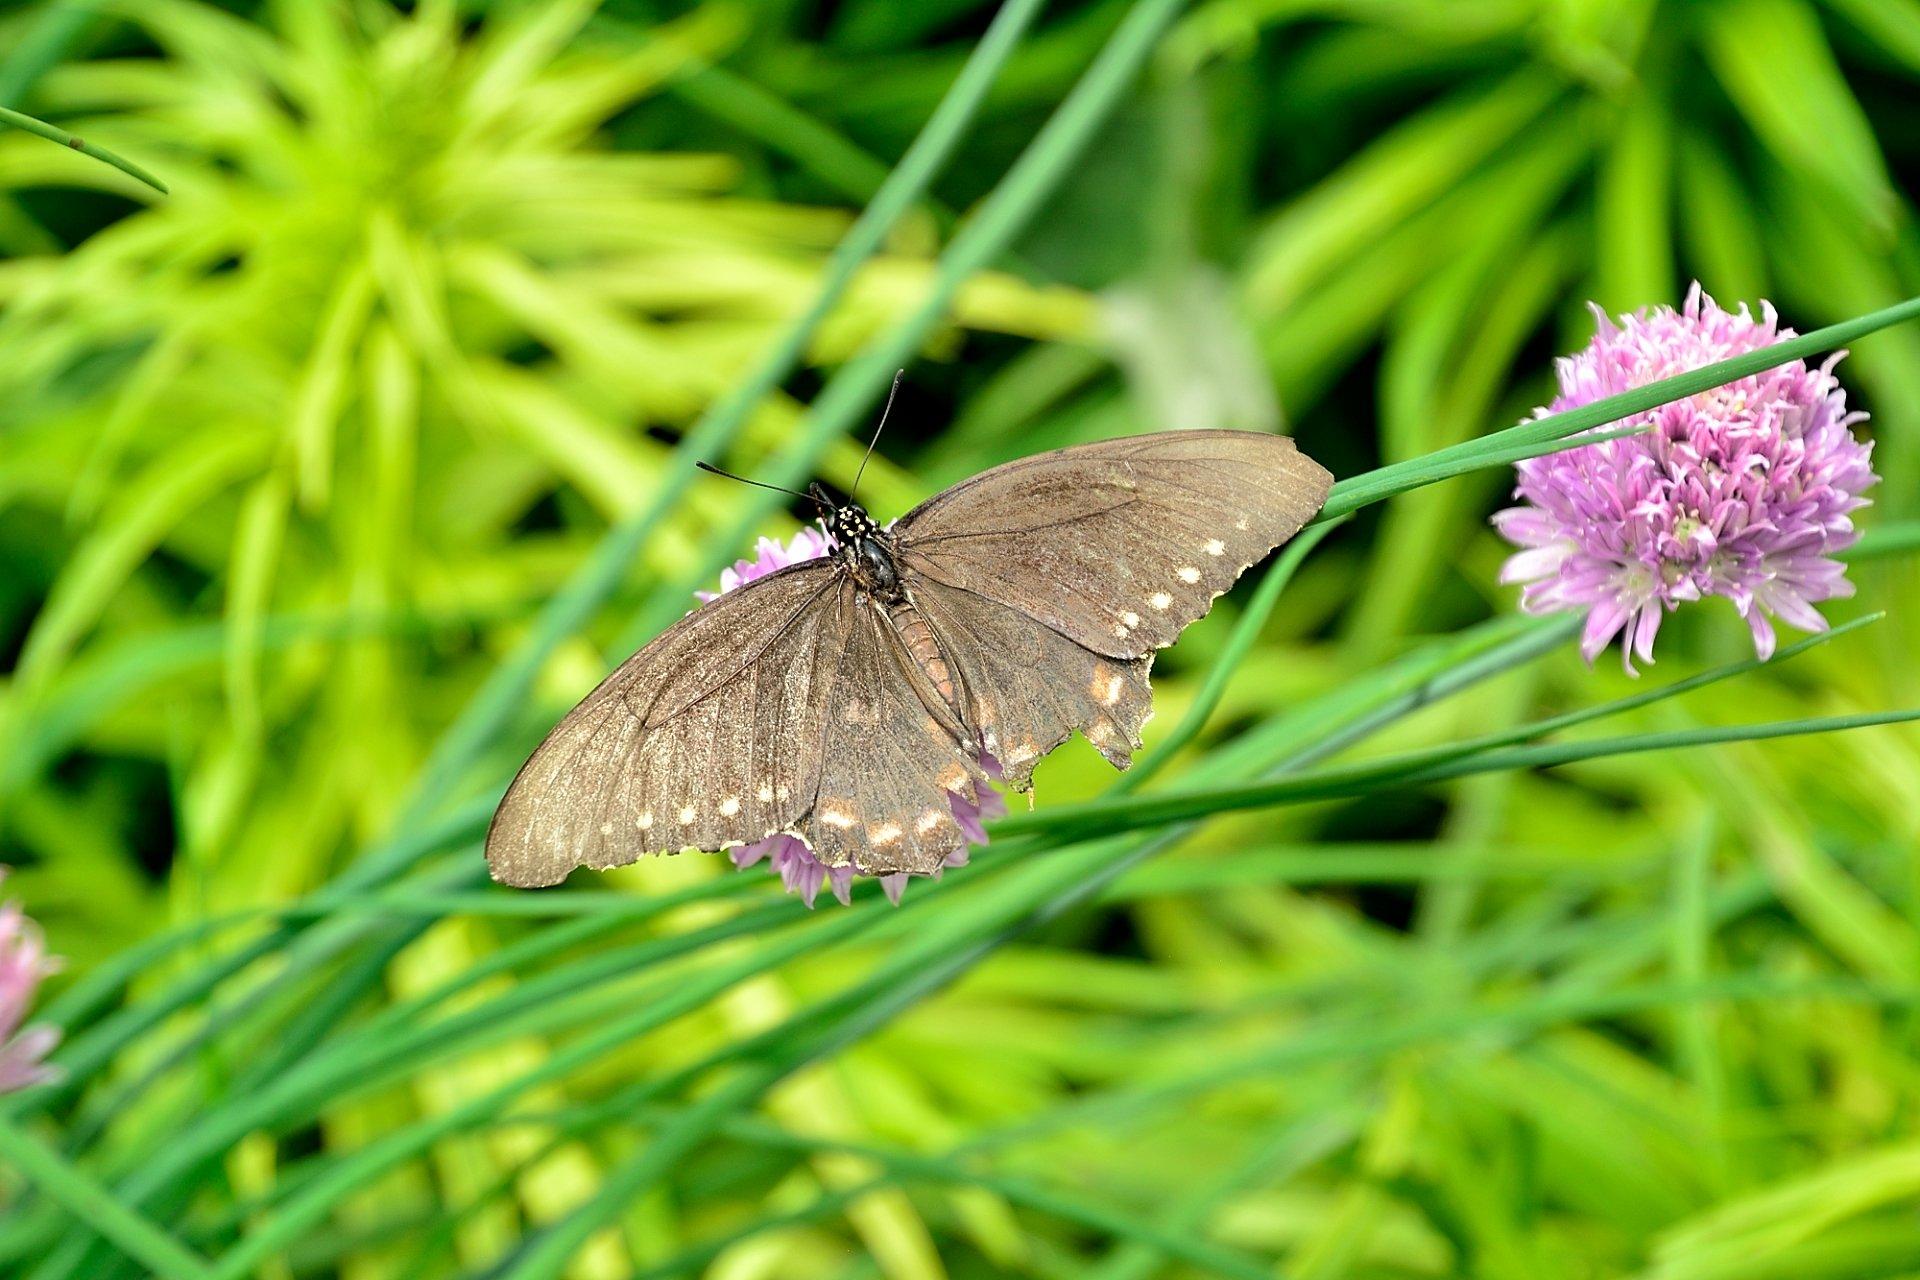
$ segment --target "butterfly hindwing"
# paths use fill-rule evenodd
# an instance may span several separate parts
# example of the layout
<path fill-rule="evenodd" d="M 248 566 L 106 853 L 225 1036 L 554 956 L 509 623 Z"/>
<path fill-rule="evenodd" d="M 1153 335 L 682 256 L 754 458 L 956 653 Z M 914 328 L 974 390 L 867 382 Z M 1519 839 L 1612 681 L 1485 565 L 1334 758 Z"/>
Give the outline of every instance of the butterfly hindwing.
<path fill-rule="evenodd" d="M 515 778 L 490 827 L 485 851 L 495 879 L 525 887 L 558 883 L 576 866 L 611 867 L 631 862 L 646 852 L 726 848 L 797 827 L 812 805 L 846 617 L 838 606 L 845 573 L 825 559 L 793 567 L 725 595 L 690 614 L 620 666 L 552 731 Z"/>
<path fill-rule="evenodd" d="M 986 781 L 976 762 L 961 749 L 951 713 L 912 657 L 883 609 L 849 585 L 844 606 L 848 612 L 839 680 L 831 705 L 816 802 L 807 831 L 816 857 L 831 866 L 851 865 L 868 874 L 934 871 L 965 843 L 951 811 L 950 793 L 971 797 L 975 786 Z"/>
<path fill-rule="evenodd" d="M 895 523 L 893 535 L 901 564 L 939 582 L 999 601 L 1106 657 L 1137 658 L 1168 645 L 1250 566 L 1292 536 L 1321 508 L 1332 480 L 1326 470 L 1298 452 L 1288 438 L 1251 432 L 1209 430 L 1162 433 L 1075 446 L 997 466 L 936 496 Z"/>
<path fill-rule="evenodd" d="M 905 580 L 919 610 L 933 628 L 954 671 L 954 684 L 987 753 L 998 762 L 1008 783 L 1025 791 L 1037 761 L 1078 730 L 1116 767 L 1125 768 L 1140 743 L 1140 730 L 1151 714 L 1150 655 L 1135 659 L 1115 659 L 1093 652 L 1046 625 L 999 601 L 910 573 Z"/>

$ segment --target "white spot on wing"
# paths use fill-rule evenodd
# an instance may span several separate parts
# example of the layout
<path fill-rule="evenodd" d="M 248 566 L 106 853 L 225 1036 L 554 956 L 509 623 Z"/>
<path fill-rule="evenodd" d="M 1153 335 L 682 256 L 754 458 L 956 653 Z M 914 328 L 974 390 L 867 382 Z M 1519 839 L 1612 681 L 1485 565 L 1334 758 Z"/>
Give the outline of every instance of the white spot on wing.
<path fill-rule="evenodd" d="M 852 827 L 855 823 L 854 817 L 849 813 L 838 809 L 828 808 L 823 808 L 821 812 L 822 820 L 837 828 L 844 829 Z"/>
<path fill-rule="evenodd" d="M 648 830 L 653 826 L 654 820 L 653 816 L 650 810 L 641 812 L 636 819 L 636 826 L 639 830 L 644 831 Z"/>
<path fill-rule="evenodd" d="M 614 832 L 614 824 L 610 821 L 601 823 L 600 832 L 602 836 L 611 836 Z"/>
<path fill-rule="evenodd" d="M 1141 620 L 1140 615 L 1131 611 L 1122 614 L 1122 621 L 1127 627 L 1132 628 L 1139 627 Z"/>
<path fill-rule="evenodd" d="M 690 825 L 694 822 L 696 814 L 696 807 L 690 804 L 685 806 L 679 811 L 678 822 L 683 826 Z"/>
<path fill-rule="evenodd" d="M 1157 592 L 1148 600 L 1151 607 L 1158 611 L 1166 611 L 1170 606 L 1173 598 L 1166 592 Z"/>
<path fill-rule="evenodd" d="M 888 823 L 875 828 L 870 828 L 868 834 L 873 843 L 877 845 L 885 845 L 893 843 L 899 840 L 903 833 L 902 828 L 893 823 Z"/>
<path fill-rule="evenodd" d="M 1206 542 L 1204 549 L 1209 556 L 1219 557 L 1225 553 L 1225 543 L 1218 539 L 1211 539 Z"/>
<path fill-rule="evenodd" d="M 756 794 L 757 799 L 763 803 L 771 802 L 774 798 L 774 789 L 769 785 L 763 783 L 759 788 Z"/>
<path fill-rule="evenodd" d="M 719 811 L 723 816 L 732 817 L 740 812 L 740 802 L 738 797 L 729 796 L 719 805 Z"/>
<path fill-rule="evenodd" d="M 1234 525 L 1235 529 L 1242 532 L 1249 531 L 1249 523 L 1246 517 L 1242 516 L 1235 520 Z"/>
<path fill-rule="evenodd" d="M 1178 569 L 1178 576 L 1184 583 L 1191 584 L 1197 583 L 1200 579 L 1201 575 L 1197 568 L 1189 566 Z"/>
<path fill-rule="evenodd" d="M 915 824 L 918 832 L 925 834 L 937 828 L 946 820 L 946 816 L 936 809 L 929 809 L 922 814 Z"/>

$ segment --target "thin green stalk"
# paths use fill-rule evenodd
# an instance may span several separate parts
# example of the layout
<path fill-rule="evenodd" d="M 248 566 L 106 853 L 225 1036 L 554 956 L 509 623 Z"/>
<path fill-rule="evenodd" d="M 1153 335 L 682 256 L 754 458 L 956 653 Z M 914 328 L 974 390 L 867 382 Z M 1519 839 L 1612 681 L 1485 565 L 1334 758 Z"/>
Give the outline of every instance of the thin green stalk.
<path fill-rule="evenodd" d="M 936 278 L 912 313 L 887 328 L 829 382 L 794 433 L 791 443 L 758 478 L 787 487 L 803 483 L 821 451 L 854 423 L 946 317 L 951 302 L 965 282 L 992 263 L 1008 247 L 1067 176 L 1131 82 L 1184 0 L 1142 0 L 1133 6 L 1092 65 L 940 257 Z M 694 585 L 717 569 L 783 499 L 763 490 L 753 490 L 742 502 L 742 515 L 731 529 L 714 541 L 705 559 L 679 582 L 662 584 L 623 636 L 621 649 L 635 649 L 679 616 Z"/>
<path fill-rule="evenodd" d="M 599 1192 L 531 1242 L 505 1273 L 505 1280 L 547 1280 L 560 1274 L 579 1247 L 703 1142 L 724 1122 L 793 1072 L 853 1043 L 959 977 L 1010 939 L 1096 895 L 1128 871 L 1185 836 L 1186 830 L 1178 828 L 1142 839 L 1096 843 L 1062 852 L 1057 858 L 1020 862 L 1014 887 L 963 909 L 956 902 L 900 948 L 885 969 L 754 1037 L 767 1056 L 748 1059 L 741 1068 L 655 1136 L 645 1148 L 604 1175 Z M 1491 658 L 1502 651 L 1531 657 L 1570 634 L 1563 626 L 1482 627 L 1502 641 L 1478 658 L 1441 668 L 1408 696 L 1389 683 L 1382 687 L 1383 705 L 1402 715 L 1427 701 L 1422 690 L 1455 689 L 1505 668 Z M 1273 770 L 1296 768 L 1341 745 L 1342 730 L 1319 723 Z M 754 1048 L 733 1045 L 714 1059 L 736 1058 Z M 1381 722 L 1356 708 L 1357 722 Z M 1464 641 L 1440 648 L 1457 651 Z"/>
<path fill-rule="evenodd" d="M 1491 749 L 1533 741 L 1561 731 L 1638 710 L 1756 670 L 1783 663 L 1885 618 L 1885 613 L 1873 613 L 1805 638 L 1778 649 L 1769 659 L 1752 658 L 1717 667 L 1662 686 L 1501 731 L 1465 739 L 1396 757 L 1405 765 L 1437 764 L 1472 756 Z"/>
<path fill-rule="evenodd" d="M 1265 1047 L 1218 1060 L 1179 1078 L 1139 1083 L 1064 1104 L 1045 1114 L 965 1142 L 956 1150 L 973 1154 L 1076 1127 L 1113 1125 L 1123 1116 L 1141 1114 L 1242 1081 L 1295 1077 L 1307 1068 L 1325 1063 L 1381 1059 L 1403 1050 L 1439 1043 L 1469 1043 L 1487 1034 L 1532 1035 L 1554 1027 L 1665 1011 L 1690 1002 L 1746 1001 L 1762 1003 L 1804 999 L 1823 999 L 1901 1007 L 1920 1003 L 1920 987 L 1893 987 L 1850 979 L 1780 979 L 1742 973 L 1696 983 L 1661 982 L 1613 990 L 1563 989 L 1480 1008 L 1454 1009 L 1389 1019 L 1369 1010 L 1343 1024 L 1323 1025 Z"/>
<path fill-rule="evenodd" d="M 741 1143 L 806 1155 L 825 1153 L 848 1155 L 883 1166 L 883 1173 L 857 1185 L 829 1191 L 793 1213 L 764 1216 L 725 1235 L 696 1244 L 640 1272 L 637 1280 L 663 1280 L 670 1276 L 695 1273 L 737 1242 L 769 1230 L 823 1218 L 877 1190 L 904 1182 L 924 1181 L 983 1189 L 1016 1204 L 1095 1230 L 1112 1238 L 1146 1246 L 1216 1274 L 1252 1280 L 1272 1280 L 1271 1268 L 1239 1253 L 1193 1238 L 1190 1229 L 1170 1228 L 1017 1178 L 969 1170 L 953 1159 L 866 1144 L 801 1136 L 762 1122 L 736 1118 L 720 1126 L 721 1133 Z M 657 1122 L 664 1114 L 655 1110 L 636 1119 Z"/>
<path fill-rule="evenodd" d="M 1554 442 L 1795 360 L 1827 352 L 1879 330 L 1920 316 L 1920 297 L 1909 300 L 1775 344 L 1557 414 L 1553 414 L 1336 483 L 1318 520 L 1328 521 L 1410 489 L 1524 455 L 1510 452 L 1514 450 L 1546 445 L 1542 452 L 1555 452 Z"/>
<path fill-rule="evenodd" d="M 798 365 L 818 327 L 844 295 L 858 269 L 880 248 L 889 232 L 919 200 L 952 153 L 1022 35 L 1041 8 L 1042 0 L 1006 0 L 945 96 L 877 194 L 830 256 L 815 300 L 730 393 L 710 407 L 678 444 L 650 502 L 606 533 L 592 556 L 551 600 L 518 650 L 489 677 L 436 747 L 415 785 L 412 798 L 397 826 L 403 830 L 438 805 L 460 783 L 479 755 L 521 708 L 538 672 L 556 647 L 582 627 L 619 586 L 640 549 L 668 515 L 697 474 L 693 463 L 718 456 L 742 429 L 753 409 Z"/>
<path fill-rule="evenodd" d="M 527 1090 L 558 1080 L 656 1028 L 701 1007 L 742 981 L 874 926 L 876 911 L 843 913 L 817 922 L 785 941 L 763 947 L 749 957 L 708 974 L 691 977 L 670 993 L 556 1051 L 536 1068 L 462 1104 L 387 1135 L 359 1149 L 313 1181 L 274 1215 L 254 1225 L 246 1236 L 218 1260 L 212 1274 L 215 1280 L 243 1280 L 331 1213 L 334 1205 L 388 1170 L 426 1150 L 446 1136 L 503 1111 Z"/>
<path fill-rule="evenodd" d="M 698 66 L 668 82 L 667 90 L 699 110 L 786 155 L 847 199 L 864 202 L 874 198 L 887 179 L 889 166 L 838 131 L 747 78 L 719 65 Z"/>
<path fill-rule="evenodd" d="M 80 1170 L 5 1119 L 0 1119 L 0 1157 L 73 1216 L 165 1280 L 206 1280 L 210 1273 L 207 1263 Z"/>
<path fill-rule="evenodd" d="M 1359 1107 L 1334 1101 L 1330 1106 L 1297 1108 L 1305 1118 L 1290 1118 L 1255 1146 L 1250 1155 L 1234 1167 L 1218 1171 L 1207 1182 L 1187 1192 L 1156 1218 L 1157 1230 L 1185 1233 L 1199 1230 L 1221 1203 L 1253 1186 L 1272 1187 L 1282 1184 L 1354 1140 L 1363 1119 Z M 1085 1280 L 1148 1280 L 1165 1262 L 1165 1250 L 1149 1239 L 1135 1239 L 1113 1253 L 1098 1269 L 1083 1273 Z"/>
<path fill-rule="evenodd" d="M 167 185 L 142 167 L 110 150 L 85 141 L 52 125 L 11 109 L 0 107 L 0 124 L 10 125 L 101 161 L 123 172 L 164 195 L 170 193 Z"/>
<path fill-rule="evenodd" d="M 777 903 L 743 917 L 719 922 L 702 930 L 647 939 L 634 945 L 590 956 L 572 968 L 519 983 L 499 997 L 438 1022 L 402 1024 L 393 1035 L 357 1036 L 346 1048 L 319 1059 L 296 1064 L 286 1073 L 236 1085 L 229 1100 L 199 1116 L 160 1151 L 147 1157 L 118 1190 L 133 1204 L 150 1202 L 183 1176 L 207 1164 L 247 1133 L 291 1123 L 404 1077 L 412 1066 L 439 1058 L 457 1057 L 492 1042 L 527 1035 L 550 1035 L 564 1028 L 544 1023 L 584 1020 L 605 1032 L 609 1010 L 592 1010 L 587 1018 L 570 1017 L 564 996 L 625 974 L 645 973 L 652 967 L 765 926 L 796 923 L 792 914 Z M 651 1026 L 670 991 L 654 991 L 653 996 L 616 991 L 607 997 L 616 1007 L 642 1009 L 642 1025 Z M 535 1014 L 533 1026 L 523 1018 L 528 1012 Z"/>
<path fill-rule="evenodd" d="M 1557 917 L 1514 932 L 1479 936 L 1449 958 L 1465 979 L 1481 980 L 1494 992 L 1511 990 L 1514 980 L 1535 978 L 1555 962 L 1583 954 L 1624 955 L 1632 964 L 1655 959 L 1666 944 L 1670 915 L 1663 903 L 1625 923 L 1613 919 Z M 1267 1027 L 1307 1006 L 1306 1001 L 1377 995 L 1368 983 L 1377 977 L 1388 997 L 1353 1009 L 1344 1026 L 1357 1033 L 1388 1024 L 1380 1009 L 1406 1010 L 1411 1000 L 1430 1017 L 1465 1018 L 1476 1011 L 1456 1008 L 1444 1014 L 1425 1005 L 1430 988 L 1422 969 L 1432 961 L 1429 953 L 1410 963 L 1407 951 L 1393 947 L 1356 974 L 1333 980 L 1316 978 L 1257 993 L 1237 1004 L 1159 1026 L 1156 1034 L 1163 1040 L 1191 1039 L 1222 1026 Z M 1025 1143 L 1068 1128 L 1114 1126 L 1127 1117 L 1142 1114 L 1166 1096 L 1178 1096 L 1184 1081 L 1166 1081 L 1132 1085 L 1068 1102 L 1048 1112 L 1009 1123 L 963 1141 L 957 1151 L 982 1152 Z M 1764 873 L 1746 869 L 1710 892 L 1709 915 L 1722 926 L 1776 901 Z M 1452 1033 L 1470 1036 L 1478 1026 L 1451 1022 L 1438 1031 L 1432 1023 L 1408 1040 L 1370 1041 L 1352 1050 L 1363 1059 Z M 1308 1043 L 1296 1066 L 1311 1065 L 1338 1051 L 1339 1027 L 1308 1032 L 1289 1044 Z M 1290 1047 L 1252 1050 L 1252 1060 L 1267 1062 Z M 1323 1027 L 1334 1010 L 1315 1007 L 1312 1026 Z M 1232 1078 L 1258 1074 L 1251 1068 Z"/>
<path fill-rule="evenodd" d="M 1920 549 L 1920 519 L 1880 524 L 1866 530 L 1856 545 L 1841 554 L 1850 562 L 1909 553 Z"/>
<path fill-rule="evenodd" d="M 1278 561 L 1267 570 L 1223 651 L 1212 665 L 1185 716 L 1156 748 L 1154 753 L 1123 776 L 1111 790 L 1122 795 L 1140 787 L 1197 737 L 1217 707 L 1233 677 L 1257 641 L 1281 594 L 1305 558 L 1339 523 L 1333 520 L 1302 531 L 1286 548 Z"/>
<path fill-rule="evenodd" d="M 1121 831 L 1133 831 L 1230 812 L 1421 786 L 1470 775 L 1516 769 L 1535 769 L 1644 752 L 1844 731 L 1920 720 L 1920 710 L 1897 711 L 1630 735 L 1579 743 L 1555 744 L 1488 753 L 1432 764 L 1419 754 L 1238 787 L 1205 789 L 1132 800 L 1063 806 L 1007 818 L 991 829 L 1015 833 L 1047 832 L 1078 840 Z"/>
<path fill-rule="evenodd" d="M 0 1099 L 0 1115 L 9 1114 L 17 1102 L 42 1105 L 83 1082 L 139 1036 L 204 997 L 294 936 L 291 929 L 277 929 L 235 952 L 196 969 L 160 995 L 123 1009 L 66 1044 L 55 1060 L 69 1076 L 63 1088 L 38 1090 L 14 1099 Z M 224 921 L 184 925 L 125 954 L 90 974 L 48 1006 L 46 1017 L 70 1026 L 174 950 L 201 940 L 209 929 L 243 921 L 237 915 Z M 450 813 L 446 818 L 397 841 L 391 846 L 409 862 L 460 840 L 474 838 L 484 826 L 493 804 L 484 798 Z"/>
<path fill-rule="evenodd" d="M 556 1076 L 574 1065 L 548 1063 L 532 1077 L 512 1082 L 454 1116 L 435 1117 L 399 1131 L 373 1149 L 357 1152 L 305 1185 L 296 1198 L 238 1247 L 240 1257 L 222 1258 L 223 1274 L 241 1275 L 249 1261 L 262 1261 L 327 1214 L 335 1202 L 394 1164 L 418 1154 L 439 1139 L 495 1115 L 517 1093 Z M 1560 628 L 1500 620 L 1433 648 L 1435 656 L 1419 655 L 1409 664 L 1419 676 L 1416 684 L 1376 679 L 1362 682 L 1363 688 L 1378 685 L 1377 708 L 1350 695 L 1340 699 L 1343 709 L 1310 705 L 1302 718 L 1324 742 L 1329 722 L 1381 723 L 1540 652 L 1542 636 L 1557 645 L 1564 638 Z M 679 1090 L 730 1062 L 772 1061 L 793 1046 L 832 1030 L 836 1020 L 880 1010 L 894 983 L 889 974 L 878 974 L 758 1035 L 731 1044 L 682 1071 L 638 1083 L 617 1093 L 604 1104 L 609 1120 Z M 1113 880 L 1179 834 L 1171 833 L 1135 844 L 1119 857 L 1099 846 L 1065 860 L 1064 871 L 1048 872 L 1018 858 L 997 860 L 1029 877 L 1040 876 L 1047 882 L 1038 910 L 1049 916 Z M 908 910 L 940 908 L 927 927 L 939 935 L 922 946 L 935 958 L 1004 919 L 1005 904 L 988 901 L 984 922 L 975 923 L 981 908 L 966 908 L 981 882 L 973 876 L 928 887 L 908 902 Z M 1317 757 L 1322 749 L 1309 741 L 1279 747 L 1292 754 L 1283 767 L 1295 767 Z M 770 962 L 763 955 L 720 981 L 725 984 L 765 970 Z M 725 986 L 702 983 L 692 998 L 703 1001 Z M 679 992 L 664 1012 L 672 1016 L 688 995 Z M 615 1036 L 639 1034 L 631 1025 L 617 1030 Z M 877 914 L 876 928 L 893 921 L 889 915 Z M 1004 842 L 988 853 L 1011 853 Z M 549 1150 L 567 1139 L 563 1134 L 549 1143 Z M 948 902 L 955 888 L 967 895 Z M 1029 891 L 1020 900 L 1031 904 L 1035 896 Z M 980 949 L 967 962 L 989 953 Z"/>

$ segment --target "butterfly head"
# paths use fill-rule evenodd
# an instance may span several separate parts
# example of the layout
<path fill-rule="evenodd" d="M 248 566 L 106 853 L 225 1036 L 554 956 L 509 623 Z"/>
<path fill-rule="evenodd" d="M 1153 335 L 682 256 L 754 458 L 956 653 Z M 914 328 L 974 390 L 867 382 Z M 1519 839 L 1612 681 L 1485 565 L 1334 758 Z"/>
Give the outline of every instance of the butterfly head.
<path fill-rule="evenodd" d="M 825 521 L 829 533 L 842 548 L 857 549 L 862 541 L 872 539 L 880 532 L 879 527 L 859 506 L 850 503 L 833 509 L 825 515 Z"/>
<path fill-rule="evenodd" d="M 835 545 L 834 555 L 852 571 L 854 577 L 877 600 L 887 604 L 901 597 L 901 584 L 893 556 L 890 538 L 857 504 L 849 503 L 830 510 L 825 519 L 826 528 Z"/>

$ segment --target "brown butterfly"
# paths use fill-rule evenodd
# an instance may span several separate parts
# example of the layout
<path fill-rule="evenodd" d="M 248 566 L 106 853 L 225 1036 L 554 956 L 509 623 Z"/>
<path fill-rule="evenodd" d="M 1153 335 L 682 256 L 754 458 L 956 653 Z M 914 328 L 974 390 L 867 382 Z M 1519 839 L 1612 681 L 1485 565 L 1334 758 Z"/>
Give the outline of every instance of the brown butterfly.
<path fill-rule="evenodd" d="M 833 544 L 830 555 L 755 580 L 698 608 L 626 661 L 559 723 L 519 772 L 493 819 L 485 849 L 494 878 L 517 887 L 557 884 L 575 867 L 613 868 L 655 851 L 722 850 L 785 832 L 803 839 L 821 862 L 870 874 L 933 871 L 964 844 L 948 799 L 986 781 L 989 762 L 1025 791 L 1037 760 L 1078 730 L 1116 767 L 1126 768 L 1151 709 L 1149 672 L 1155 650 L 1166 647 L 1251 565 L 1293 536 L 1323 505 L 1332 477 L 1282 436 L 1208 429 L 1161 433 L 1065 448 L 1001 465 L 945 490 L 884 529 L 852 502 L 837 505 L 812 488 Z"/>

